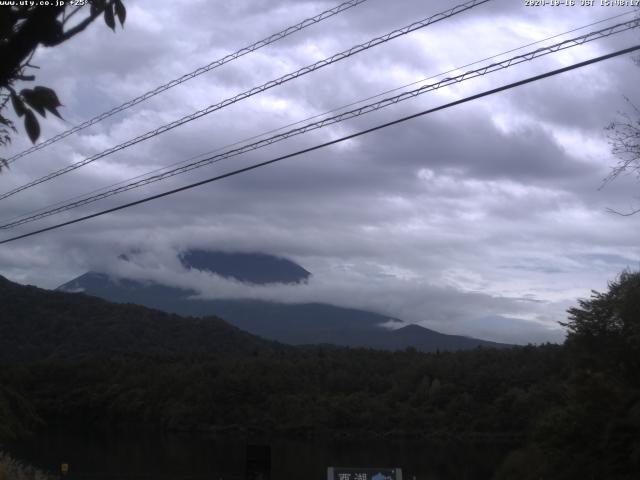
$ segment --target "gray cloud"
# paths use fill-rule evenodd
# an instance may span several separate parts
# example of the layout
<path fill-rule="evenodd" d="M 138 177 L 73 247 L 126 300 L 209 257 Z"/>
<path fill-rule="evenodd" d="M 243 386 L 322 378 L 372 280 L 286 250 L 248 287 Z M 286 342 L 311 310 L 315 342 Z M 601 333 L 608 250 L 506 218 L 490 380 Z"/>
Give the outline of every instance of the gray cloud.
<path fill-rule="evenodd" d="M 370 309 L 443 331 L 517 343 L 563 340 L 556 322 L 565 318 L 565 310 L 593 288 L 602 289 L 622 268 L 639 268 L 640 254 L 636 239 L 639 217 L 623 218 L 605 213 L 607 207 L 625 210 L 639 193 L 636 179 L 626 177 L 598 191 L 614 160 L 602 129 L 625 105 L 623 94 L 640 101 L 637 78 L 640 71 L 626 56 L 416 120 L 260 170 L 82 224 L 1 247 L 0 273 L 19 281 L 52 288 L 89 269 L 113 269 L 118 273 L 180 285 L 198 285 L 204 296 L 255 296 L 289 302 L 320 301 Z M 496 0 L 478 8 L 242 102 L 0 203 L 0 217 L 6 218 L 146 172 L 325 111 L 618 13 L 606 8 L 527 8 L 518 2 Z M 334 4 L 319 1 L 153 2 L 146 0 L 130 5 L 126 28 L 116 34 L 98 24 L 64 46 L 37 52 L 38 82 L 56 88 L 63 102 L 65 121 L 49 119 L 42 123 L 44 138 Z M 393 3 L 374 0 L 181 86 L 20 161 L 0 177 L 2 191 L 14 187 L 196 110 L 365 40 L 454 5 L 444 1 L 426 3 L 410 0 Z M 154 193 L 311 145 L 468 95 L 637 42 L 639 32 L 631 32 L 432 93 L 381 112 L 300 137 L 18 230 L 16 234 Z M 215 278 L 188 275 L 173 259 L 177 250 L 190 247 L 265 252 L 291 257 L 314 273 L 314 280 L 304 288 L 251 289 Z M 135 247 L 148 252 L 136 269 L 113 260 Z M 22 134 L 6 155 L 29 146 Z"/>

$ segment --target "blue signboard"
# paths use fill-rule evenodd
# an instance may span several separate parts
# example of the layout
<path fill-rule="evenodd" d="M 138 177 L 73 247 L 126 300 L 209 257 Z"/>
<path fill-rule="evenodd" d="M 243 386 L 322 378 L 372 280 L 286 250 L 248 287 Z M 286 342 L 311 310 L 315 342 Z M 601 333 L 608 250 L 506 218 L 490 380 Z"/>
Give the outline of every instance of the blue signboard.
<path fill-rule="evenodd" d="M 400 468 L 351 468 L 329 467 L 327 471 L 327 480 L 402 480 L 402 472 Z"/>

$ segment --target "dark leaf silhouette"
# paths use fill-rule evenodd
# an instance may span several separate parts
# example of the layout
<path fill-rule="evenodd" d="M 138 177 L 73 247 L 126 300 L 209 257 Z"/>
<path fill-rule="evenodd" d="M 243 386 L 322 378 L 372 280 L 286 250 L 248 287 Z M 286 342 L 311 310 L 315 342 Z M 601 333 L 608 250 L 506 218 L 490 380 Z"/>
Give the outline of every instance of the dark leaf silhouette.
<path fill-rule="evenodd" d="M 107 6 L 104 11 L 104 18 L 105 22 L 109 28 L 111 28 L 115 33 L 115 23 L 114 12 L 112 6 Z"/>
<path fill-rule="evenodd" d="M 126 17 L 126 9 L 124 5 L 121 1 L 122 0 L 115 0 L 114 5 L 115 12 L 122 27 L 124 25 Z"/>
<path fill-rule="evenodd" d="M 46 116 L 46 111 L 39 94 L 35 91 L 31 89 L 23 89 L 20 93 L 28 105 L 34 109 L 42 116 Z"/>
<path fill-rule="evenodd" d="M 40 134 L 40 127 L 35 115 L 32 110 L 28 109 L 25 112 L 25 128 L 30 139 L 34 144 L 38 138 Z"/>
<path fill-rule="evenodd" d="M 92 16 L 96 16 L 100 14 L 101 11 L 105 9 L 105 0 L 93 0 L 90 5 L 90 13 Z"/>
<path fill-rule="evenodd" d="M 13 93 L 11 95 L 11 100 L 15 113 L 20 117 L 22 117 L 25 113 L 25 108 L 24 104 L 17 94 Z"/>
<path fill-rule="evenodd" d="M 64 28 L 62 22 L 56 20 L 47 25 L 46 26 L 42 33 L 42 44 L 46 46 L 54 46 L 58 44 L 61 40 L 64 34 Z"/>
<path fill-rule="evenodd" d="M 40 68 L 31 63 L 34 52 L 40 46 L 54 47 L 61 44 L 81 33 L 91 24 L 102 17 L 109 28 L 115 31 L 117 19 L 123 27 L 126 17 L 125 0 L 84 0 L 80 2 L 13 2 L 11 7 L 0 10 L 0 95 L 0 146 L 10 143 L 11 132 L 16 132 L 14 125 L 2 123 L 4 108 L 13 108 L 17 117 L 25 117 L 27 110 L 32 112 L 25 120 L 32 140 L 39 134 L 37 123 L 34 119 L 35 112 L 45 118 L 47 111 L 58 117 L 63 118 L 58 110 L 61 103 L 54 91 L 45 87 L 34 87 L 17 92 L 13 89 L 16 82 L 34 81 L 35 77 L 29 70 Z M 90 5 L 87 9 L 79 8 L 80 5 Z"/>
<path fill-rule="evenodd" d="M 40 86 L 36 86 L 33 90 L 36 97 L 40 103 L 44 108 L 60 118 L 62 118 L 58 112 L 56 107 L 62 106 L 54 90 L 49 88 Z"/>

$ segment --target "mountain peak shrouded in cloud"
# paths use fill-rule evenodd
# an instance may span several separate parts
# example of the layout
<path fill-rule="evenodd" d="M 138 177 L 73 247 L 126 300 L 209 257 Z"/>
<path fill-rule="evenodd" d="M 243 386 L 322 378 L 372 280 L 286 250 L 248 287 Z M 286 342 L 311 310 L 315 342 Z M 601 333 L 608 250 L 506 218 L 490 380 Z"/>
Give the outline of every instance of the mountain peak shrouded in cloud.
<path fill-rule="evenodd" d="M 251 253 L 212 251 L 191 249 L 181 253 L 179 257 L 183 266 L 188 269 L 194 269 L 216 274 L 223 277 L 237 280 L 241 282 L 260 285 L 273 283 L 294 284 L 306 282 L 311 274 L 301 266 L 288 259 L 263 253 Z"/>
<path fill-rule="evenodd" d="M 445 334 L 415 325 L 408 326 L 404 321 L 372 311 L 317 302 L 286 303 L 261 299 L 257 297 L 233 298 L 220 297 L 216 299 L 203 297 L 196 287 L 178 286 L 163 283 L 169 279 L 141 280 L 113 274 L 90 271 L 59 287 L 61 291 L 82 293 L 118 303 L 135 304 L 184 316 L 201 317 L 216 316 L 247 332 L 268 339 L 294 345 L 325 344 L 395 350 L 411 347 L 424 351 L 473 349 L 479 346 L 492 347 L 503 347 L 508 345 L 462 336 Z M 179 256 L 184 267 L 214 273 L 227 278 L 243 281 L 250 279 L 253 283 L 242 286 L 249 289 L 255 288 L 258 280 L 263 282 L 258 288 L 266 288 L 266 280 L 277 281 L 292 289 L 313 288 L 306 280 L 310 273 L 291 261 L 262 253 L 234 254 L 189 250 L 190 254 Z M 131 255 L 126 261 L 136 261 Z M 296 278 L 301 279 L 296 283 L 292 283 Z"/>
<path fill-rule="evenodd" d="M 626 55 L 432 114 L 260 169 L 174 195 L 169 202 L 151 202 L 72 227 L 6 244 L 0 251 L 0 272 L 21 282 L 51 289 L 89 270 L 195 290 L 206 298 L 247 298 L 256 291 L 262 300 L 327 303 L 378 312 L 441 331 L 513 343 L 563 341 L 564 333 L 558 325 L 575 298 L 588 296 L 626 267 L 635 268 L 640 258 L 634 219 L 607 214 L 607 208 L 625 212 L 639 191 L 633 175 L 599 190 L 615 161 L 603 127 L 629 108 L 625 96 L 638 105 L 638 66 Z M 2 202 L 2 217 L 9 219 L 135 179 L 169 165 L 245 145 L 243 140 L 325 118 L 324 114 L 365 99 L 367 104 L 391 89 L 435 83 L 452 69 L 460 74 L 634 18 L 633 8 L 589 7 L 533 9 L 505 0 L 494 2 L 388 42 L 212 114 L 106 157 L 100 168 L 83 168 Z M 39 65 L 38 80 L 55 89 L 65 104 L 66 119 L 75 125 L 228 53 L 319 12 L 318 2 L 249 0 L 221 8 L 221 2 L 177 2 L 136 0 L 121 35 L 104 28 L 87 29 L 80 40 L 37 51 L 31 63 Z M 124 114 L 67 137 L 2 175 L 5 192 L 72 162 L 95 154 L 238 93 L 452 6 L 452 2 L 408 0 L 400 2 L 367 2 L 217 70 L 215 83 L 208 74 L 192 78 L 184 88 L 173 88 Z M 326 129 L 318 129 L 212 165 L 212 175 L 297 151 L 440 105 L 637 43 L 638 28 L 461 82 Z M 232 252 L 273 252 L 295 260 L 314 274 L 307 283 L 247 283 L 182 265 L 175 254 L 188 248 Z M 156 184 L 156 193 L 203 179 L 204 170 L 193 170 Z M 70 125 L 54 117 L 41 125 L 43 140 L 68 129 Z M 2 156 L 7 158 L 31 146 L 28 137 L 21 134 Z M 115 196 L 95 204 L 97 211 L 129 200 Z M 611 13 L 628 15 L 602 23 Z M 34 224 L 25 224 L 16 234 L 27 233 Z M 113 260 L 123 252 L 130 262 Z M 85 214 L 72 210 L 69 219 Z M 129 249 L 143 246 L 144 254 Z"/>

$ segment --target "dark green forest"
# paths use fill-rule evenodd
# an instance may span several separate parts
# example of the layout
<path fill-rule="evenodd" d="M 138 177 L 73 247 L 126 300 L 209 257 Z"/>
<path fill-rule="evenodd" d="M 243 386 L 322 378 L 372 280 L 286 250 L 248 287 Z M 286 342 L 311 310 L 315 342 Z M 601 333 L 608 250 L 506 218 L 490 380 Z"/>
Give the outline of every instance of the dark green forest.
<path fill-rule="evenodd" d="M 392 352 L 324 346 L 293 348 L 255 338 L 218 320 L 186 319 L 130 305 L 114 305 L 94 298 L 19 286 L 2 279 L 0 290 L 3 309 L 0 331 L 3 352 L 0 367 L 0 435 L 5 438 L 32 434 L 57 424 L 80 424 L 98 429 L 137 429 L 284 434 L 294 436 L 403 436 L 436 439 L 462 438 L 484 442 L 509 442 L 514 448 L 496 474 L 496 479 L 583 478 L 632 479 L 640 468 L 640 273 L 624 273 L 606 291 L 580 301 L 568 312 L 566 344 L 421 354 L 414 349 Z M 91 337 L 84 335 L 89 322 Z"/>

